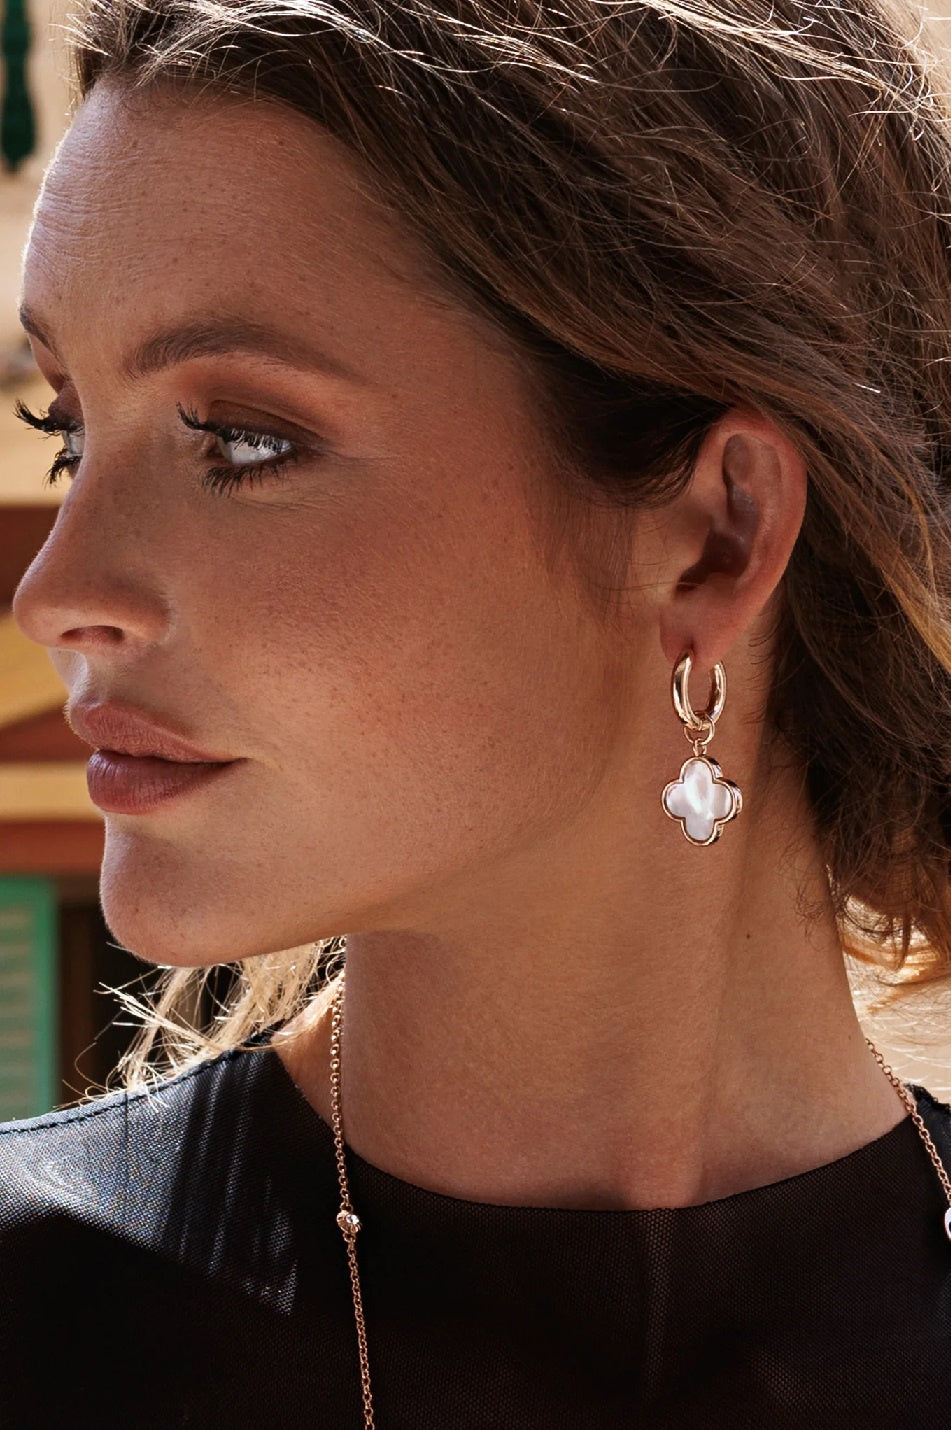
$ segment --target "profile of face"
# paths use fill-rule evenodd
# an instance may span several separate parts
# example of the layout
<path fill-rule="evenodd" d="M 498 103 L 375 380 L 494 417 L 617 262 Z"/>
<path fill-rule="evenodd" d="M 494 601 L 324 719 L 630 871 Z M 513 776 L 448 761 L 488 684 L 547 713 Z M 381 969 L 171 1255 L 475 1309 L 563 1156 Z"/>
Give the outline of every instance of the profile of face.
<path fill-rule="evenodd" d="M 648 621 L 632 623 L 623 646 L 596 618 L 575 567 L 553 563 L 545 529 L 546 494 L 555 482 L 523 366 L 499 333 L 438 289 L 421 246 L 371 196 L 349 151 L 301 117 L 272 104 L 168 93 L 133 99 L 102 83 L 83 105 L 46 178 L 26 258 L 23 296 L 37 358 L 54 391 L 52 424 L 67 433 L 68 489 L 52 534 L 20 585 L 13 612 L 27 635 L 48 647 L 76 705 L 120 704 L 229 764 L 215 778 L 141 813 L 109 813 L 101 897 L 112 932 L 138 954 L 163 963 L 200 964 L 247 956 L 344 931 L 450 927 L 529 865 L 556 867 L 553 852 L 608 778 L 623 724 L 637 726 L 637 676 L 651 666 L 650 708 L 660 710 L 667 671 Z"/>

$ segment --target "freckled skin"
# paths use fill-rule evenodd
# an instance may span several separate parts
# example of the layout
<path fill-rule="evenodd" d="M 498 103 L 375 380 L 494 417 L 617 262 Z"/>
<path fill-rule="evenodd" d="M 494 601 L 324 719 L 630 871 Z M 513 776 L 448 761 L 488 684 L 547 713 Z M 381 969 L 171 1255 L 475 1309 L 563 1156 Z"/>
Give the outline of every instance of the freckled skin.
<path fill-rule="evenodd" d="M 116 936 L 147 958 L 188 964 L 234 958 L 349 929 L 437 925 L 442 914 L 493 884 L 508 859 L 553 837 L 604 777 L 625 692 L 617 672 L 639 657 L 593 622 L 576 579 L 547 569 L 537 495 L 552 481 L 520 368 L 500 337 L 434 291 L 416 247 L 360 190 L 359 175 L 343 148 L 300 118 L 271 106 L 156 97 L 144 104 L 97 87 L 65 139 L 44 187 L 27 256 L 23 298 L 48 321 L 58 357 L 36 348 L 65 410 L 85 424 L 85 453 L 51 539 L 21 586 L 15 611 L 28 633 L 48 646 L 76 698 L 125 698 L 167 717 L 201 745 L 247 762 L 215 787 L 145 816 L 110 816 L 102 892 L 107 917 Z M 202 359 L 133 382 L 122 374 L 125 354 L 155 329 L 200 312 L 238 312 L 317 343 L 361 377 L 358 386 L 249 359 Z M 327 444 L 324 451 L 235 495 L 216 495 L 199 486 L 208 440 L 183 428 L 175 404 L 188 409 L 286 416 Z"/>

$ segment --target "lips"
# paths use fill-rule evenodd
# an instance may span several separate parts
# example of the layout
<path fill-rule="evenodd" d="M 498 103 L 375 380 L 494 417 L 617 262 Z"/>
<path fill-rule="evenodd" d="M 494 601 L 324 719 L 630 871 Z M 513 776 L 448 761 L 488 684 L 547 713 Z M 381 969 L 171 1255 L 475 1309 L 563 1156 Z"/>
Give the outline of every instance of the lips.
<path fill-rule="evenodd" d="M 234 767 L 238 762 L 221 762 L 173 761 L 147 756 L 135 756 L 107 750 L 100 750 L 93 754 L 87 765 L 87 786 L 91 800 L 105 813 L 122 814 L 143 814 L 206 785 Z"/>
<path fill-rule="evenodd" d="M 195 745 L 172 726 L 144 711 L 116 702 L 106 702 L 95 704 L 80 702 L 66 708 L 66 721 L 79 738 L 97 750 L 108 750 L 139 757 L 153 757 L 184 763 L 230 763 L 233 757 L 223 754 L 210 752 Z"/>
<path fill-rule="evenodd" d="M 67 721 L 78 737 L 96 748 L 87 765 L 87 786 L 92 802 L 105 813 L 143 814 L 209 784 L 244 761 L 212 754 L 195 745 L 183 735 L 146 713 L 116 703 L 76 704 L 66 712 Z"/>

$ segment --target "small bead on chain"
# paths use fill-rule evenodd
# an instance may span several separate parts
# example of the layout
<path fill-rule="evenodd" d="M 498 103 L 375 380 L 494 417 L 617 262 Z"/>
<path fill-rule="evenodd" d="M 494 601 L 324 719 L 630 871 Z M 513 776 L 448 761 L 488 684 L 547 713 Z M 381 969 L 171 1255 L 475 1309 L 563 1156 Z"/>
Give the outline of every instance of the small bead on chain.
<path fill-rule="evenodd" d="M 347 1173 L 341 1111 L 341 1035 L 345 978 L 345 970 L 339 976 L 332 1003 L 330 1075 L 333 1132 L 341 1202 L 336 1220 L 345 1241 L 349 1270 L 357 1338 L 365 1430 L 375 1430 L 367 1345 L 366 1329 L 356 1249 L 357 1237 L 362 1228 L 362 1223 L 351 1203 Z"/>

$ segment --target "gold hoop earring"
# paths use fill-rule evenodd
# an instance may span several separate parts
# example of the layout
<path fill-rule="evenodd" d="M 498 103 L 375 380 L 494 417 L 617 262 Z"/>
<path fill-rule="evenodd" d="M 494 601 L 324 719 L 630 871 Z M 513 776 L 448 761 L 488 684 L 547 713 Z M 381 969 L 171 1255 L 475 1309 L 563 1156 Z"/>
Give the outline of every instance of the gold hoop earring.
<path fill-rule="evenodd" d="M 681 656 L 673 670 L 671 692 L 675 712 L 683 724 L 685 736 L 692 745 L 693 753 L 682 765 L 679 778 L 666 786 L 662 798 L 663 809 L 668 816 L 680 823 L 685 838 L 692 844 L 706 847 L 718 841 L 725 825 L 737 817 L 742 808 L 742 793 L 734 782 L 723 777 L 719 764 L 706 753 L 726 703 L 726 676 L 722 664 L 718 663 L 713 668 L 707 707 L 699 713 L 694 710 L 689 697 L 689 681 L 692 668 L 692 659 L 689 650 Z"/>

